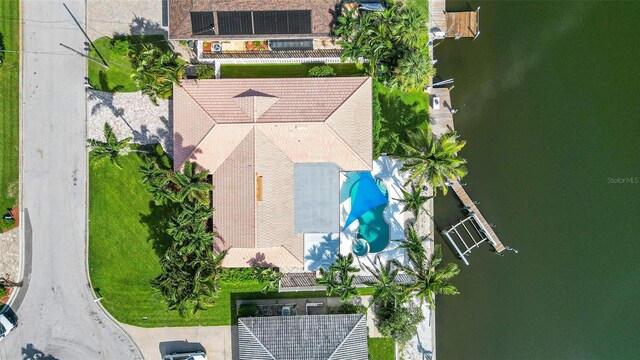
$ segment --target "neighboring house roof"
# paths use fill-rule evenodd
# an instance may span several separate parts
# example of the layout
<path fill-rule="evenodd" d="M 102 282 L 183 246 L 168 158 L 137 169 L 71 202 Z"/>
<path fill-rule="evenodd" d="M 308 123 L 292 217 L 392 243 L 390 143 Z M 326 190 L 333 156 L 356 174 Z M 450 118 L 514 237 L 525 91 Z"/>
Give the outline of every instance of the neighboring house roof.
<path fill-rule="evenodd" d="M 240 39 L 310 37 L 329 36 L 336 19 L 336 10 L 339 0 L 267 0 L 169 0 L 169 39 Z M 278 22 L 283 23 L 272 11 L 298 11 L 291 20 L 286 18 L 286 22 L 301 21 L 306 23 L 301 27 L 306 29 L 297 33 L 278 33 Z M 225 19 L 233 24 L 237 25 L 243 34 L 225 34 L 219 30 L 224 26 Z M 240 23 L 244 20 L 248 21 L 246 29 Z M 262 21 L 258 21 L 258 15 L 266 15 Z M 232 18 L 236 16 L 240 17 L 238 21 Z M 219 16 L 220 12 L 227 17 Z M 300 16 L 301 11 L 307 12 Z M 252 32 L 247 34 L 243 30 Z M 249 12 L 261 12 L 257 14 Z"/>
<path fill-rule="evenodd" d="M 366 316 L 361 314 L 344 314 L 342 315 L 306 315 L 242 318 L 238 319 L 239 360 L 270 360 L 291 359 L 300 360 L 311 359 L 318 360 L 322 359 L 333 360 L 368 360 Z"/>
<path fill-rule="evenodd" d="M 338 170 L 358 171 L 372 169 L 372 84 L 370 78 L 350 77 L 346 78 L 231 79 L 185 81 L 179 86 L 174 86 L 174 165 L 177 170 L 187 161 L 193 161 L 211 173 L 213 185 L 214 224 L 226 248 L 234 248 L 225 259 L 225 266 L 249 266 L 254 262 L 271 264 L 283 267 L 303 267 L 303 233 L 295 233 L 295 217 L 294 208 L 295 186 L 294 163 L 336 163 L 336 177 Z M 280 256 L 274 256 L 278 249 L 284 253 Z"/>

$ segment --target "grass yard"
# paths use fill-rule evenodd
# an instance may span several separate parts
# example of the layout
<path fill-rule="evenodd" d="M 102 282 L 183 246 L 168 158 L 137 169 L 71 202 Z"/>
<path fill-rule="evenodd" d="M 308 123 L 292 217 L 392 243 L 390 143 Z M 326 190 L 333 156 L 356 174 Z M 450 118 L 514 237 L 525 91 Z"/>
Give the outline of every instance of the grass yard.
<path fill-rule="evenodd" d="M 89 82 L 94 89 L 107 92 L 134 92 L 140 90 L 130 76 L 133 71 L 131 63 L 125 49 L 118 51 L 118 47 L 114 45 L 114 39 L 107 37 L 101 37 L 93 42 L 98 51 L 90 46 L 89 56 L 100 61 L 100 54 L 109 65 L 108 69 L 92 61 L 88 61 L 88 74 Z M 146 36 L 128 36 L 122 39 L 128 40 L 130 46 L 139 46 L 144 43 L 152 43 L 167 44 L 164 37 L 160 35 L 148 35 Z"/>
<path fill-rule="evenodd" d="M 376 87 L 381 107 L 381 116 L 380 133 L 376 142 L 376 147 L 380 147 L 382 153 L 397 155 L 402 153 L 402 148 L 399 144 L 408 142 L 408 135 L 407 131 L 415 131 L 428 125 L 428 120 L 429 98 L 428 94 L 421 92 L 414 92 L 408 93 L 398 90 L 390 90 L 380 83 L 376 83 Z"/>
<path fill-rule="evenodd" d="M 221 66 L 221 78 L 295 78 L 308 77 L 308 72 L 310 68 L 324 64 L 312 63 L 306 63 L 304 64 L 271 64 L 249 65 L 237 65 L 227 64 Z M 337 63 L 335 64 L 325 64 L 332 67 L 336 72 L 336 76 L 340 77 L 355 76 L 364 76 L 363 71 L 357 69 L 354 63 Z"/>
<path fill-rule="evenodd" d="M 368 338 L 368 344 L 369 360 L 395 360 L 395 346 L 394 342 L 392 338 Z"/>
<path fill-rule="evenodd" d="M 4 214 L 16 204 L 18 197 L 19 183 L 19 95 L 19 56 L 17 52 L 4 52 L 0 57 L 2 61 L 0 68 L 0 149 L 2 156 L 0 163 L 0 213 Z M 19 39 L 19 0 L 1 0 L 0 6 L 0 50 L 15 51 L 20 50 Z"/>
<path fill-rule="evenodd" d="M 168 167 L 171 163 L 158 145 L 147 153 L 134 153 L 121 157 L 122 171 L 108 161 L 99 163 L 92 162 L 90 166 L 89 251 L 89 266 L 92 285 L 105 308 L 120 322 L 145 327 L 211 325 L 228 325 L 235 321 L 235 299 L 311 297 L 324 297 L 324 292 L 271 293 L 261 294 L 262 284 L 256 281 L 232 282 L 221 282 L 221 291 L 218 301 L 213 307 L 199 312 L 188 320 L 180 317 L 176 311 L 168 311 L 162 296 L 151 287 L 149 281 L 161 273 L 159 258 L 169 244 L 156 242 L 150 239 L 160 237 L 166 227 L 163 207 L 157 207 L 141 181 L 139 168 L 148 161 L 157 161 Z M 372 294 L 372 288 L 359 288 L 359 294 Z"/>

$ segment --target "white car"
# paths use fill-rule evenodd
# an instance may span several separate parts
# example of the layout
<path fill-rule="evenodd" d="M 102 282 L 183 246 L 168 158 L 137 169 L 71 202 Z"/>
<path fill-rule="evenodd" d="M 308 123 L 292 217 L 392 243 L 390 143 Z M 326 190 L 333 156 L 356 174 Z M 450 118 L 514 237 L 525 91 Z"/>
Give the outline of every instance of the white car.
<path fill-rule="evenodd" d="M 17 319 L 11 314 L 7 313 L 3 313 L 1 314 L 0 315 L 0 341 L 11 331 L 15 329 L 17 326 Z"/>
<path fill-rule="evenodd" d="M 196 351 L 198 352 L 186 353 L 176 353 L 168 354 L 163 357 L 163 360 L 207 360 L 206 354 L 205 353 L 201 351 Z"/>

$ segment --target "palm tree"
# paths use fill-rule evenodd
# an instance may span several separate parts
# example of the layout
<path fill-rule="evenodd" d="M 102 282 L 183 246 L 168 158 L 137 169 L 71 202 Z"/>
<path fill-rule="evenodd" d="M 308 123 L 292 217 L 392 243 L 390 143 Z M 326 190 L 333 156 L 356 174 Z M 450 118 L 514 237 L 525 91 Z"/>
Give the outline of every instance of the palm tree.
<path fill-rule="evenodd" d="M 426 255 L 423 243 L 428 240 L 427 237 L 420 237 L 415 230 L 414 225 L 409 225 L 406 232 L 406 237 L 400 241 L 399 249 L 400 248 L 404 249 L 411 263 L 414 264 L 423 263 L 426 259 Z"/>
<path fill-rule="evenodd" d="M 439 244 L 434 247 L 434 252 L 428 262 L 422 261 L 404 267 L 405 272 L 415 278 L 415 283 L 408 288 L 420 299 L 422 304 L 426 300 L 431 308 L 435 308 L 435 295 L 455 295 L 459 293 L 456 287 L 448 282 L 450 279 L 459 273 L 459 269 L 455 263 L 449 263 L 443 268 L 437 268 L 442 260 L 442 252 L 441 247 Z"/>
<path fill-rule="evenodd" d="M 433 197 L 424 195 L 421 187 L 412 182 L 411 185 L 411 192 L 404 190 L 406 189 L 401 189 L 403 196 L 401 199 L 395 199 L 403 204 L 404 212 L 409 211 L 413 214 L 414 218 L 417 218 L 426 202 Z"/>
<path fill-rule="evenodd" d="M 158 106 L 157 98 L 165 99 L 171 97 L 174 82 L 178 85 L 184 69 L 184 64 L 179 64 L 178 55 L 169 49 L 163 49 L 156 45 L 144 44 L 140 47 L 131 48 L 129 54 L 134 70 L 131 77 L 144 94 L 148 95 L 151 101 Z"/>
<path fill-rule="evenodd" d="M 118 167 L 121 169 L 118 159 L 119 155 L 127 153 L 130 149 L 130 142 L 133 137 L 128 137 L 121 140 L 118 140 L 111 127 L 107 122 L 105 122 L 103 132 L 106 141 L 103 141 L 95 139 L 88 139 L 88 144 L 92 147 L 91 153 L 92 159 L 97 160 L 108 159 Z"/>
<path fill-rule="evenodd" d="M 171 180 L 172 184 L 175 189 L 176 200 L 180 202 L 184 201 L 186 199 L 190 201 L 198 201 L 205 205 L 209 205 L 210 198 L 209 194 L 212 189 L 212 185 L 208 180 L 208 173 L 205 171 L 197 171 L 196 164 L 192 162 L 186 162 L 181 172 L 177 171 L 173 173 Z"/>
<path fill-rule="evenodd" d="M 256 265 L 253 267 L 256 280 L 260 281 L 265 283 L 260 291 L 263 293 L 271 292 L 277 290 L 281 279 L 282 275 L 276 268 L 270 267 L 264 268 Z"/>
<path fill-rule="evenodd" d="M 353 296 L 357 295 L 357 291 L 353 283 L 355 279 L 355 273 L 359 272 L 359 268 L 352 266 L 354 258 L 352 252 L 346 257 L 341 254 L 338 254 L 336 261 L 331 265 L 328 271 L 322 268 L 320 270 L 321 278 L 318 283 L 325 286 L 328 296 L 338 294 L 342 302 L 350 300 Z"/>
<path fill-rule="evenodd" d="M 177 255 L 173 245 L 162 260 L 162 273 L 151 281 L 152 286 L 162 293 L 166 300 L 169 309 L 178 310 L 179 314 L 185 317 L 207 307 L 213 303 L 220 289 L 219 281 L 222 268 L 222 260 L 226 255 L 226 251 L 214 255 L 211 247 L 206 256 L 197 257 Z"/>
<path fill-rule="evenodd" d="M 171 173 L 169 170 L 161 169 L 153 163 L 151 162 L 139 169 L 142 176 L 142 182 L 147 186 L 147 190 L 153 195 L 155 203 L 158 205 L 165 204 L 174 200 L 173 192 L 169 189 L 171 182 Z"/>
<path fill-rule="evenodd" d="M 396 279 L 399 269 L 393 261 L 387 261 L 386 264 L 379 269 L 373 270 L 365 265 L 368 271 L 375 277 L 376 281 L 372 284 L 374 288 L 374 292 L 372 295 L 370 306 L 375 305 L 382 305 L 390 303 L 397 304 L 402 304 L 407 298 L 407 293 L 403 287 L 396 283 Z"/>
<path fill-rule="evenodd" d="M 435 71 L 428 53 L 428 48 L 419 48 L 414 51 L 407 52 L 400 58 L 394 71 L 393 84 L 397 87 L 406 92 L 423 91 L 425 87 L 429 85 L 431 77 L 435 75 Z"/>
<path fill-rule="evenodd" d="M 417 186 L 423 186 L 427 181 L 434 190 L 434 196 L 438 187 L 441 188 L 444 195 L 447 193 L 447 179 L 460 179 L 466 175 L 467 171 L 465 166 L 466 160 L 457 154 L 465 145 L 466 141 L 459 141 L 457 133 L 451 131 L 437 138 L 431 133 L 429 129 L 422 129 L 416 134 L 413 133 L 409 134 L 409 142 L 401 144 L 405 152 L 399 157 L 405 160 L 403 162 L 404 168 L 410 171 L 411 175 L 407 181 L 407 183 L 415 181 Z"/>

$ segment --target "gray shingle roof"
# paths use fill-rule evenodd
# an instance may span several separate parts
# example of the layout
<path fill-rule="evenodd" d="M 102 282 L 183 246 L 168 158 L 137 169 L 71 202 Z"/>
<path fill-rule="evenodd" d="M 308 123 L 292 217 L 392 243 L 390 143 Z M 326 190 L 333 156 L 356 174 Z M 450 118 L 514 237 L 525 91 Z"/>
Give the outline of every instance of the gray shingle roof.
<path fill-rule="evenodd" d="M 242 318 L 238 319 L 239 360 L 364 360 L 368 359 L 366 316 L 361 314 L 345 314 L 343 315 L 310 315 Z"/>

